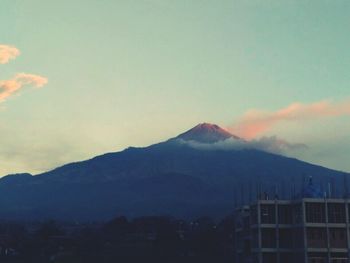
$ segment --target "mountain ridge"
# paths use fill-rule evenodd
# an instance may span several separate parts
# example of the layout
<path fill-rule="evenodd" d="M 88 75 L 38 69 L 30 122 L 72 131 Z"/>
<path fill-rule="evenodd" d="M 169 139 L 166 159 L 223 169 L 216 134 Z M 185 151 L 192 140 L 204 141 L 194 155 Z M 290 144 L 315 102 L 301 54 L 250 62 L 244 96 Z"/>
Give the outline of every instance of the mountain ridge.
<path fill-rule="evenodd" d="M 70 163 L 41 174 L 33 176 L 29 174 L 8 176 L 0 179 L 0 216 L 11 219 L 15 218 L 38 219 L 50 218 L 68 220 L 103 220 L 118 215 L 134 216 L 155 215 L 170 215 L 180 217 L 210 216 L 217 217 L 232 213 L 235 205 L 242 198 L 241 203 L 248 202 L 258 187 L 269 192 L 277 187 L 281 197 L 291 194 L 291 183 L 301 190 L 308 176 L 313 176 L 315 183 L 326 186 L 331 180 L 340 195 L 344 175 L 349 176 L 349 174 L 333 170 L 291 158 L 254 149 L 232 150 L 200 150 L 178 141 L 186 132 L 167 141 L 140 148 L 131 147 L 119 152 L 106 153 L 84 161 Z M 220 141 L 232 138 L 230 134 L 222 133 L 220 127 L 214 127 L 215 136 L 207 138 L 208 125 L 198 127 L 204 128 L 204 136 L 196 134 L 185 138 L 191 141 L 196 140 L 201 143 L 213 144 L 213 138 Z"/>

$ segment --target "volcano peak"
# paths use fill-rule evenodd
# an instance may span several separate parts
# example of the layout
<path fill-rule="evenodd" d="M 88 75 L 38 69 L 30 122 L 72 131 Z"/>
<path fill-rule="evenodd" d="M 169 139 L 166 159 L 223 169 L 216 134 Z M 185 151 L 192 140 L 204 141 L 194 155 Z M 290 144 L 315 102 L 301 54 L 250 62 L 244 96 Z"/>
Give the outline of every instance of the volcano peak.
<path fill-rule="evenodd" d="M 207 123 L 200 123 L 191 129 L 177 136 L 178 139 L 182 139 L 188 141 L 195 141 L 203 143 L 214 143 L 216 142 L 225 140 L 231 138 L 238 139 L 240 138 L 232 134 L 226 130 L 215 124 Z"/>

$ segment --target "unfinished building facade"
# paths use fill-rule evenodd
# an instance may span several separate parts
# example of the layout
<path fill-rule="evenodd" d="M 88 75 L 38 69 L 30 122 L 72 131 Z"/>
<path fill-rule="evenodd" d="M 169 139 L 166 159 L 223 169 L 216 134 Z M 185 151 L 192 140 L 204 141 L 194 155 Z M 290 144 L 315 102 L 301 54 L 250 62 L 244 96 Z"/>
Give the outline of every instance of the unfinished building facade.
<path fill-rule="evenodd" d="M 350 199 L 310 198 L 303 198 L 305 197 L 294 200 L 257 200 L 254 204 L 240 208 L 236 214 L 236 227 L 235 231 L 237 248 L 236 247 L 237 255 L 236 262 L 241 263 L 349 263 L 350 241 L 349 231 L 350 209 Z"/>

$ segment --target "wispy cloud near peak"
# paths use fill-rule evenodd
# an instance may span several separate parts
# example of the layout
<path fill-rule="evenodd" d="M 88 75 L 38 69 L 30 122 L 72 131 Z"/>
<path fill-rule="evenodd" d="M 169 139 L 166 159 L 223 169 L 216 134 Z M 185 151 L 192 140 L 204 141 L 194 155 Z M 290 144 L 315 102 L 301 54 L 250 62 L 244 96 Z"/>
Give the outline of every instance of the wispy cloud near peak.
<path fill-rule="evenodd" d="M 8 63 L 11 59 L 15 59 L 16 57 L 20 55 L 20 51 L 15 47 L 7 45 L 0 45 L 0 64 L 4 64 Z"/>
<path fill-rule="evenodd" d="M 228 129 L 235 134 L 244 138 L 250 139 L 262 134 L 282 122 L 305 120 L 303 121 L 318 119 L 326 117 L 333 117 L 346 115 L 350 115 L 350 100 L 339 102 L 321 101 L 309 104 L 305 104 L 297 102 L 293 103 L 286 107 L 274 112 L 263 111 L 261 110 L 248 110 L 237 123 L 229 127 Z"/>
<path fill-rule="evenodd" d="M 258 139 L 251 140 L 249 141 L 231 138 L 213 143 L 204 143 L 196 141 L 188 141 L 181 139 L 176 139 L 179 143 L 188 145 L 190 147 L 202 150 L 240 150 L 253 149 L 279 154 L 287 154 L 308 149 L 307 145 L 300 143 L 291 143 L 276 136 L 267 137 L 265 136 Z"/>

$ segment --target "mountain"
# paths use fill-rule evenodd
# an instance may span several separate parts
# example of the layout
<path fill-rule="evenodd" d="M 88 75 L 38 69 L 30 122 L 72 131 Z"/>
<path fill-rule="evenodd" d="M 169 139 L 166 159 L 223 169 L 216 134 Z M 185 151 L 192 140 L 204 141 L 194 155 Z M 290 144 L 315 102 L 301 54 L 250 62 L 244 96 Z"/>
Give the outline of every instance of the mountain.
<path fill-rule="evenodd" d="M 6 176 L 0 179 L 0 216 L 4 219 L 45 219 L 49 218 L 71 220 L 104 220 L 121 214 L 132 217 L 150 215 L 168 215 L 187 218 L 202 216 L 220 217 L 231 213 L 237 203 L 245 203 L 254 198 L 258 192 L 277 192 L 281 198 L 300 192 L 309 176 L 313 177 L 315 184 L 319 184 L 323 189 L 327 189 L 327 184 L 331 181 L 334 194 L 340 194 L 346 174 L 294 159 L 253 149 L 217 149 L 192 147 L 193 142 L 209 146 L 215 143 L 230 140 L 244 141 L 216 125 L 204 123 L 167 141 L 142 148 L 131 147 L 120 152 L 109 153 L 81 162 L 71 163 L 39 175 L 21 174 Z"/>

